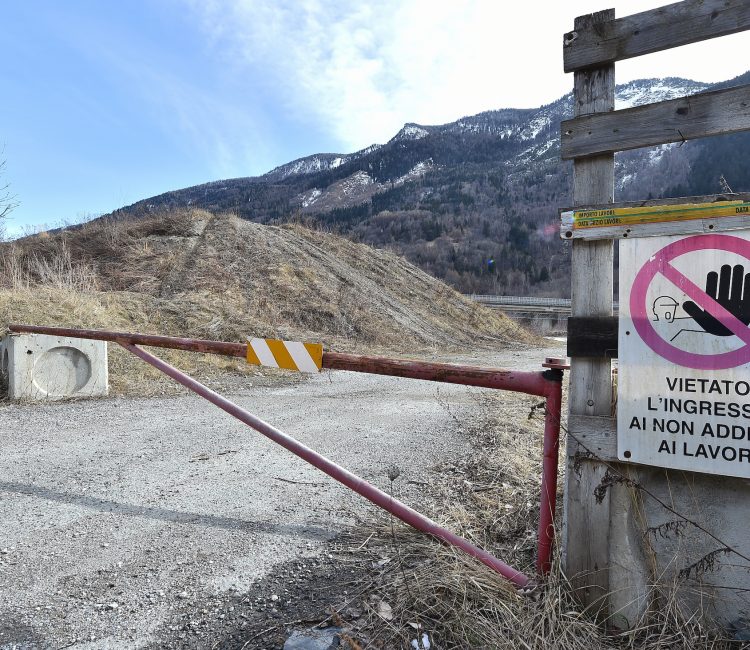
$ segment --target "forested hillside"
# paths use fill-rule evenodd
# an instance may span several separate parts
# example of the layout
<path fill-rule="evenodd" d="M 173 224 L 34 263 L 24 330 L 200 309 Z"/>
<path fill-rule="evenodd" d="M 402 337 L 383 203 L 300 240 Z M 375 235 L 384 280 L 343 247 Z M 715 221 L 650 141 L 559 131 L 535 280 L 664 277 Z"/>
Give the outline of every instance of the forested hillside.
<path fill-rule="evenodd" d="M 242 218 L 269 225 L 295 221 L 345 235 L 352 239 L 393 250 L 463 292 L 566 296 L 568 291 L 569 244 L 558 239 L 558 210 L 571 204 L 571 164 L 559 160 L 559 122 L 571 114 L 571 94 L 538 109 L 490 111 L 439 126 L 408 124 L 385 145 L 375 145 L 351 154 L 318 154 L 283 165 L 260 177 L 217 181 L 152 197 L 116 212 L 112 216 L 151 214 L 161 209 L 190 206 L 218 212 L 230 211 Z M 750 134 L 741 134 L 621 153 L 616 158 L 616 201 L 724 192 L 720 177 L 735 191 L 750 191 L 750 164 L 744 154 Z M 720 86 L 737 85 L 750 81 L 750 72 L 738 78 L 712 86 L 678 78 L 639 80 L 617 87 L 617 109 L 697 93 Z"/>

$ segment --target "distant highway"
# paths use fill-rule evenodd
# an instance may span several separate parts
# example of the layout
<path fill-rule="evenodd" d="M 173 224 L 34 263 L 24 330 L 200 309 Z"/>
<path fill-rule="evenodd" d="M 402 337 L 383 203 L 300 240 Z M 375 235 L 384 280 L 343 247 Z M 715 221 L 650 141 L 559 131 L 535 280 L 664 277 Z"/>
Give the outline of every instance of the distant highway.
<path fill-rule="evenodd" d="M 530 297 L 474 294 L 465 294 L 471 300 L 481 303 L 489 307 L 520 314 L 544 314 L 569 316 L 571 309 L 571 300 L 563 298 Z M 619 310 L 619 303 L 615 301 L 614 306 L 615 315 Z"/>

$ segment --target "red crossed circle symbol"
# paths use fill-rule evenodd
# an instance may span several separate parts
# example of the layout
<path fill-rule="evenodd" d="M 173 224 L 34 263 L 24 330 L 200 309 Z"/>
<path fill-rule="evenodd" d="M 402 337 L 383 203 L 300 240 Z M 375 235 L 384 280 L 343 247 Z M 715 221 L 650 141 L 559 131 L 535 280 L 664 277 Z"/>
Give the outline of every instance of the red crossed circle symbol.
<path fill-rule="evenodd" d="M 643 341 L 655 352 L 667 360 L 682 366 L 695 369 L 723 370 L 740 366 L 750 362 L 750 329 L 725 308 L 672 265 L 671 261 L 684 254 L 705 250 L 716 250 L 734 253 L 750 260 L 750 241 L 733 236 L 712 234 L 688 237 L 669 244 L 654 254 L 638 272 L 633 283 L 630 296 L 630 313 L 635 328 Z M 654 328 L 648 315 L 647 295 L 649 286 L 657 274 L 661 274 L 703 309 L 707 311 L 744 342 L 743 346 L 733 351 L 711 354 L 704 354 L 682 350 L 664 339 Z"/>

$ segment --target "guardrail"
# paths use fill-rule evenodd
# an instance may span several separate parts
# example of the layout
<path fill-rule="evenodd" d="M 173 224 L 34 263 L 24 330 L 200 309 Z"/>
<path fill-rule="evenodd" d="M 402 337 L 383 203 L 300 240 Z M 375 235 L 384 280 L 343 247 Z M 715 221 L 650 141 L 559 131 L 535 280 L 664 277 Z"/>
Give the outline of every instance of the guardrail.
<path fill-rule="evenodd" d="M 565 307 L 570 308 L 571 300 L 563 298 L 533 297 L 507 296 L 499 295 L 476 294 L 467 295 L 471 300 L 485 304 L 508 305 L 531 306 Z"/>
<path fill-rule="evenodd" d="M 534 311 L 543 311 L 543 309 L 570 311 L 571 305 L 571 299 L 565 298 L 536 297 L 524 296 L 514 296 L 479 294 L 464 294 L 470 299 L 476 302 L 490 306 L 527 308 Z M 619 309 L 619 302 L 615 301 L 612 305 L 616 314 Z"/>

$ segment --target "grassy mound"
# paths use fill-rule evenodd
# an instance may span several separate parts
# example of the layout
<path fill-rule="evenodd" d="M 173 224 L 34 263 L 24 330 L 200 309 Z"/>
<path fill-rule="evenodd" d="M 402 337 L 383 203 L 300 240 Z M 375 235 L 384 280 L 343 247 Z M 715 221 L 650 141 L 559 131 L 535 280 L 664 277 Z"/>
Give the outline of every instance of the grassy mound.
<path fill-rule="evenodd" d="M 278 227 L 258 225 L 229 215 L 214 215 L 200 210 L 179 210 L 131 221 L 99 220 L 65 231 L 43 234 L 0 247 L 0 323 L 23 322 L 32 324 L 113 329 L 230 341 L 244 341 L 247 335 L 320 341 L 330 349 L 363 353 L 385 352 L 407 356 L 425 350 L 442 351 L 532 343 L 535 338 L 502 314 L 479 306 L 395 255 L 328 234 L 293 225 Z M 113 348 L 113 384 L 116 389 L 139 383 L 145 373 L 135 373 L 135 365 Z M 174 358 L 196 371 L 194 355 L 170 355 Z M 207 367 L 225 367 L 228 360 L 213 361 Z"/>

